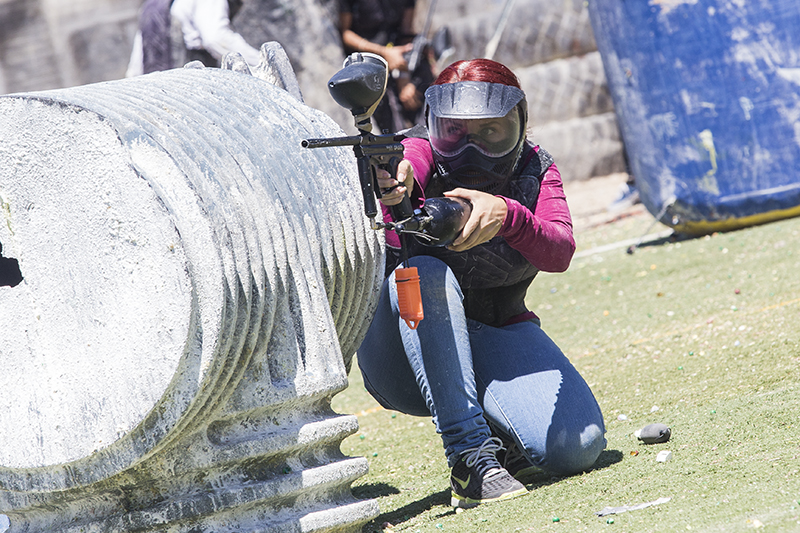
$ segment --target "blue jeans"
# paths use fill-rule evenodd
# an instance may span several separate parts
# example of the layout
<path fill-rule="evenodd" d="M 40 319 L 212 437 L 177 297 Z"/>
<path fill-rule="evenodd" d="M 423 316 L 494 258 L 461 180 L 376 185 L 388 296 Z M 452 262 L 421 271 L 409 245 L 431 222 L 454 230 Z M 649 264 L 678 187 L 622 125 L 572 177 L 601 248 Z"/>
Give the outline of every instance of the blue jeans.
<path fill-rule="evenodd" d="M 367 390 L 385 408 L 417 416 L 432 416 L 437 430 L 441 435 L 449 465 L 453 466 L 463 451 L 478 446 L 494 433 L 508 442 L 513 441 L 534 465 L 558 475 L 570 475 L 589 469 L 606 445 L 602 413 L 589 387 L 562 352 L 537 324 L 529 321 L 496 328 L 466 318 L 462 304 L 463 294 L 452 271 L 440 260 L 427 256 L 416 256 L 409 263 L 418 268 L 425 316 L 416 330 L 411 330 L 399 316 L 394 273 L 384 283 L 376 315 L 358 352 L 358 361 Z"/>

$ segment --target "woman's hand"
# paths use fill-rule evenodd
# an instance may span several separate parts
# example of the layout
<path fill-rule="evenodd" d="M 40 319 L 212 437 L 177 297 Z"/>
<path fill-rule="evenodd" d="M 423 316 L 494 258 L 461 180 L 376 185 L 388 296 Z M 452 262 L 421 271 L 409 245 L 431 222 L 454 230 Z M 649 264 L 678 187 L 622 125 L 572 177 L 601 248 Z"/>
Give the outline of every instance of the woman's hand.
<path fill-rule="evenodd" d="M 399 78 L 396 83 L 400 89 L 398 97 L 404 108 L 409 111 L 415 111 L 421 108 L 423 103 L 416 86 L 409 80 L 403 80 Z"/>
<path fill-rule="evenodd" d="M 462 188 L 458 188 L 444 193 L 445 197 L 458 197 L 469 201 L 472 205 L 471 213 L 460 235 L 447 249 L 458 252 L 464 251 L 488 241 L 497 235 L 506 217 L 508 210 L 507 206 L 503 198 L 479 191 Z"/>
<path fill-rule="evenodd" d="M 384 193 L 380 199 L 381 203 L 387 206 L 395 205 L 400 203 L 406 193 L 410 196 L 413 191 L 414 181 L 413 168 L 408 160 L 402 160 L 398 166 L 396 179 L 391 178 L 390 173 L 382 169 L 377 169 L 376 174 L 378 186 L 382 191 L 396 186 L 396 188 L 388 192 Z"/>

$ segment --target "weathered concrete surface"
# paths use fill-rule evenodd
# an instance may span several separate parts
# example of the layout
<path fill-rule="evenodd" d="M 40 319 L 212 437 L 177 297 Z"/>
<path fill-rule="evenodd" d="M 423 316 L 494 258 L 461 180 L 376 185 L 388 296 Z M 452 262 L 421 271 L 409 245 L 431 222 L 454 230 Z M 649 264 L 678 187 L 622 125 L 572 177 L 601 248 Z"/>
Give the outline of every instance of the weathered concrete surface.
<path fill-rule="evenodd" d="M 3 258 L 17 260 L 22 283 L 0 286 L 0 391 L 0 511 L 9 521 L 8 531 L 116 532 L 353 531 L 377 514 L 376 503 L 354 501 L 349 484 L 367 471 L 366 459 L 343 457 L 339 442 L 357 430 L 356 418 L 331 412 L 330 398 L 346 386 L 346 366 L 362 338 L 375 305 L 383 269 L 382 241 L 363 216 L 354 158 L 349 149 L 302 150 L 301 138 L 340 135 L 342 130 L 327 116 L 302 104 L 291 93 L 246 73 L 216 69 L 178 69 L 135 78 L 56 91 L 0 96 L 0 239 Z"/>
<path fill-rule="evenodd" d="M 77 85 L 120 78 L 124 76 L 137 26 L 137 12 L 143 0 L 0 0 L 0 93 L 40 90 Z"/>

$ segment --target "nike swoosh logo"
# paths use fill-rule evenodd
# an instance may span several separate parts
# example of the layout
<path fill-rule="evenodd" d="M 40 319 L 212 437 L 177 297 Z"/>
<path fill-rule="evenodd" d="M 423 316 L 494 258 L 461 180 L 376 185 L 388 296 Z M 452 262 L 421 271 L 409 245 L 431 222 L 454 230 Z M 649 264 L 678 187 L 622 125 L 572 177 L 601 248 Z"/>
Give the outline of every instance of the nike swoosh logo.
<path fill-rule="evenodd" d="M 466 489 L 469 483 L 471 478 L 471 474 L 467 477 L 466 481 L 464 481 L 454 476 L 453 477 L 454 480 L 460 485 L 462 489 Z"/>

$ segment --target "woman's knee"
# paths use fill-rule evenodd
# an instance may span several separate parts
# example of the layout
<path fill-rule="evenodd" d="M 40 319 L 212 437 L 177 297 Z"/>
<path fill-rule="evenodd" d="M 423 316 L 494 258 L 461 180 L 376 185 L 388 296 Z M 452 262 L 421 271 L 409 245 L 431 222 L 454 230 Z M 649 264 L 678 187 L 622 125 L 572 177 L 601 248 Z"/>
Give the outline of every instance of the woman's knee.
<path fill-rule="evenodd" d="M 579 434 L 567 435 L 563 433 L 550 436 L 547 440 L 546 450 L 543 458 L 537 462 L 540 467 L 555 474 L 567 476 L 577 474 L 591 469 L 606 446 L 602 422 L 600 425 L 594 424 L 587 425 Z"/>
<path fill-rule="evenodd" d="M 430 416 L 430 412 L 425 403 L 424 399 L 415 386 L 416 384 L 407 383 L 407 379 L 403 380 L 402 376 L 398 376 L 400 382 L 406 382 L 405 386 L 395 388 L 387 384 L 384 379 L 381 387 L 374 386 L 368 372 L 359 364 L 365 388 L 368 392 L 380 405 L 386 409 L 396 411 L 413 416 Z M 399 380 L 395 380 L 391 385 L 396 385 Z"/>

